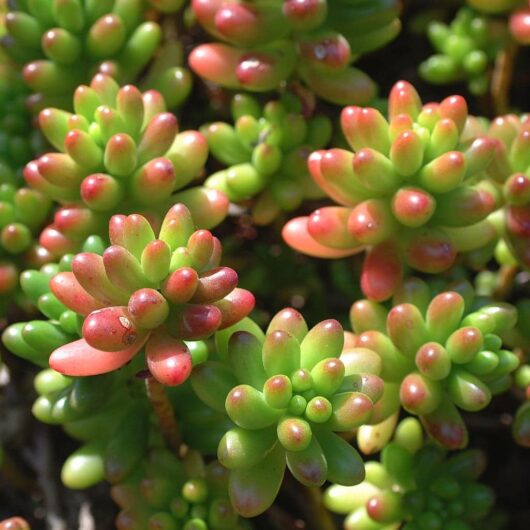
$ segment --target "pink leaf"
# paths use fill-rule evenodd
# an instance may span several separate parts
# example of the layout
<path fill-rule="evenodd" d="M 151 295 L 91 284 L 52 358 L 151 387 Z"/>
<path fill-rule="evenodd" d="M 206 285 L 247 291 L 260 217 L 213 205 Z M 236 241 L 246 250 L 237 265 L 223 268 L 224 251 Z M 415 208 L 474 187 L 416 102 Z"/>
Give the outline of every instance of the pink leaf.
<path fill-rule="evenodd" d="M 97 375 L 117 370 L 131 360 L 134 356 L 143 346 L 148 337 L 147 335 L 144 340 L 130 347 L 120 351 L 114 352 L 107 352 L 91 347 L 84 339 L 80 339 L 62 346 L 54 351 L 50 356 L 49 363 L 51 368 L 65 375 L 72 376 L 88 376 Z"/>
<path fill-rule="evenodd" d="M 192 360 L 191 355 L 186 345 L 181 341 L 173 338 L 165 332 L 160 332 L 152 335 L 146 346 L 146 356 L 148 368 L 153 376 L 162 384 L 168 386 L 175 386 L 181 384 L 187 380 L 191 372 L 192 366 Z"/>
<path fill-rule="evenodd" d="M 285 242 L 294 249 L 300 252 L 314 257 L 335 259 L 349 256 L 364 250 L 364 247 L 358 247 L 346 249 L 334 249 L 323 245 L 319 243 L 309 234 L 307 226 L 308 217 L 297 217 L 289 221 L 282 229 L 282 236 Z"/>

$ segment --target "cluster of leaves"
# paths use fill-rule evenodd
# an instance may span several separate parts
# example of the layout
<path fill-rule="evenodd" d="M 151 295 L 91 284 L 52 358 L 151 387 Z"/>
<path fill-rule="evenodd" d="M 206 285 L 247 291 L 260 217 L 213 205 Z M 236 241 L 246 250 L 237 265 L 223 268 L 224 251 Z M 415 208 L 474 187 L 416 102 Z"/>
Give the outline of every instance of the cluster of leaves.
<path fill-rule="evenodd" d="M 60 427 L 81 445 L 64 461 L 61 478 L 69 489 L 85 489 L 105 480 L 120 511 L 115 523 L 119 530 L 245 530 L 275 502 L 287 472 L 304 488 L 332 483 L 324 495 L 327 508 L 345 516 L 346 530 L 469 530 L 499 527 L 492 489 L 477 482 L 486 465 L 482 453 L 468 448 L 469 430 L 460 411 L 477 414 L 497 395 L 510 391 L 522 398 L 512 426 L 515 442 L 530 447 L 530 301 L 521 296 L 505 297 L 517 269 L 530 269 L 530 119 L 513 111 L 490 120 L 470 114 L 465 97 L 454 95 L 425 105 L 411 82 L 397 81 L 385 102 L 377 99 L 377 84 L 351 62 L 393 41 L 402 27 L 398 0 L 193 0 L 187 6 L 180 0 L 20 0 L 9 3 L 3 28 L 0 91 L 0 307 L 8 322 L 1 341 L 11 353 L 37 366 L 33 415 L 41 422 Z M 433 23 L 427 32 L 438 53 L 419 66 L 420 75 L 435 84 L 467 80 L 471 94 L 485 94 L 498 54 L 510 54 L 510 33 L 522 44 L 529 42 L 527 8 L 512 0 L 470 0 L 451 24 Z M 262 308 L 253 295 L 284 289 L 280 276 L 307 282 L 306 293 L 339 290 L 353 331 L 343 329 L 344 313 L 313 323 L 292 307 Z M 304 256 L 271 259 L 259 238 L 265 229 L 277 246 L 283 241 Z M 350 258 L 330 264 L 332 286 L 317 285 L 313 258 Z M 251 264 L 238 278 L 238 249 L 246 229 Z M 0 522 L 3 530 L 28 530 L 23 519 Z M 360 455 L 382 451 L 380 461 L 365 463 Z M 303 297 L 292 296 L 292 306 L 303 307 Z"/>

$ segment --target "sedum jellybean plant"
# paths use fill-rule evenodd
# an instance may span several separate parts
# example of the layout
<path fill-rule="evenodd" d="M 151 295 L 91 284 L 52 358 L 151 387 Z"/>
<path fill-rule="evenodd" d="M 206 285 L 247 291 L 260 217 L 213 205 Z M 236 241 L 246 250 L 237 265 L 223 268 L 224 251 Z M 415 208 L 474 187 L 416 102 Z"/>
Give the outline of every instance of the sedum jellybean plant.
<path fill-rule="evenodd" d="M 528 0 L 189 0 L 0 0 L 0 530 L 416 530 L 527 530 L 530 463 L 530 131 L 527 70 L 530 21 Z"/>
<path fill-rule="evenodd" d="M 449 26 L 441 22 L 433 22 L 429 27 L 428 34 L 431 42 L 437 53 L 420 65 L 420 73 L 427 81 L 440 84 L 453 82 L 457 80 L 466 79 L 471 92 L 478 95 L 486 93 L 489 85 L 489 69 L 498 51 L 502 48 L 503 42 L 506 38 L 506 29 L 505 25 L 495 23 L 467 8 L 462 8 Z"/>
<path fill-rule="evenodd" d="M 133 80 L 150 60 L 156 50 L 161 38 L 161 29 L 158 24 L 144 20 L 146 5 L 143 0 L 91 1 L 87 2 L 54 0 L 26 1 L 14 2 L 14 6 L 6 15 L 5 21 L 7 32 L 3 39 L 3 50 L 18 63 L 23 65 L 23 74 L 25 82 L 34 93 L 37 105 L 43 100 L 65 98 L 68 106 L 71 94 L 77 85 L 87 80 L 100 69 L 123 81 Z"/>
<path fill-rule="evenodd" d="M 190 5 L 196 18 L 206 31 L 221 42 L 204 44 L 195 48 L 190 56 L 190 66 L 201 77 L 230 88 L 261 92 L 268 91 L 294 75 L 305 82 L 316 95 L 338 104 L 367 103 L 377 94 L 377 87 L 367 75 L 350 64 L 362 54 L 376 49 L 393 40 L 400 31 L 399 4 L 396 0 L 378 0 L 347 2 L 320 0 L 300 0 L 244 2 L 215 0 L 193 0 Z"/>
<path fill-rule="evenodd" d="M 157 239 L 146 217 L 135 214 L 129 216 L 117 215 L 112 217 L 109 226 L 110 247 L 106 248 L 102 255 L 86 252 L 75 255 L 71 262 L 72 271 L 59 273 L 50 280 L 50 290 L 67 308 L 85 317 L 82 328 L 82 339 L 67 344 L 54 350 L 49 359 L 50 367 L 62 374 L 80 376 L 95 375 L 116 370 L 130 361 L 141 349 L 145 349 L 145 357 L 150 373 L 161 383 L 170 386 L 182 383 L 189 376 L 192 365 L 191 353 L 182 341 L 206 338 L 216 331 L 233 325 L 250 312 L 254 305 L 254 296 L 247 291 L 237 288 L 237 275 L 233 269 L 219 266 L 222 251 L 220 242 L 207 230 L 195 230 L 190 212 L 183 204 L 176 204 L 165 216 Z"/>
<path fill-rule="evenodd" d="M 336 320 L 323 321 L 309 330 L 303 316 L 293 309 L 284 309 L 273 318 L 265 335 L 250 321 L 229 336 L 226 332 L 219 332 L 216 336 L 220 361 L 208 361 L 192 374 L 192 384 L 199 397 L 210 406 L 226 412 L 235 425 L 219 442 L 218 461 L 231 470 L 229 487 L 232 501 L 237 511 L 247 516 L 259 514 L 273 503 L 287 466 L 295 478 L 306 486 L 320 486 L 327 480 L 347 485 L 359 483 L 364 474 L 362 462 L 356 450 L 335 433 L 346 432 L 358 427 L 370 418 L 374 404 L 382 393 L 383 383 L 377 376 L 358 373 L 354 367 L 347 367 L 340 359 L 345 337 L 342 328 Z"/>
<path fill-rule="evenodd" d="M 162 95 L 153 89 L 142 93 L 132 85 L 121 87 L 108 75 L 98 74 L 92 80 L 90 86 L 80 85 L 74 93 L 74 114 L 55 108 L 44 109 L 39 116 L 39 124 L 46 138 L 59 152 L 46 153 L 25 166 L 24 176 L 28 185 L 65 206 L 56 212 L 53 223 L 41 232 L 40 243 L 58 259 L 62 253 L 75 251 L 85 238 L 94 233 L 104 235 L 108 220 L 119 204 L 122 212 L 142 211 L 161 220 L 160 214 L 180 199 L 172 193 L 188 185 L 201 170 L 207 156 L 208 148 L 205 138 L 197 131 L 178 132 L 178 119 L 167 111 Z M 227 203 L 225 196 L 196 186 L 183 192 L 179 197 L 195 210 L 197 220 L 205 227 L 209 228 L 219 223 L 226 215 Z"/>
<path fill-rule="evenodd" d="M 486 462 L 483 454 L 476 450 L 466 450 L 452 457 L 439 447 L 424 442 L 420 424 L 412 418 L 407 418 L 400 423 L 393 440 L 387 444 L 381 453 L 380 462 L 372 461 L 366 465 L 366 478 L 360 485 L 348 487 L 333 485 L 326 492 L 325 503 L 331 510 L 346 514 L 345 530 L 388 529 L 421 530 L 431 528 L 458 529 L 489 528 L 502 528 L 503 520 L 490 514 L 495 499 L 492 490 L 477 481 L 484 470 Z"/>
<path fill-rule="evenodd" d="M 452 449 L 465 447 L 467 443 L 467 430 L 457 409 L 476 412 L 489 404 L 492 394 L 503 391 L 511 385 L 510 373 L 517 368 L 519 361 L 516 355 L 502 347 L 502 339 L 498 336 L 514 327 L 517 315 L 515 308 L 503 303 L 493 303 L 478 307 L 474 304 L 472 287 L 465 282 L 460 282 L 432 298 L 428 286 L 419 280 L 411 279 L 404 282 L 400 291 L 395 294 L 393 307 L 388 311 L 382 306 L 370 300 L 361 300 L 354 303 L 349 314 L 354 332 L 352 342 L 356 347 L 346 353 L 356 356 L 363 355 L 357 348 L 367 348 L 377 353 L 381 363 L 380 375 L 386 382 L 384 395 L 378 405 L 377 420 L 386 420 L 402 405 L 409 413 L 419 416 L 430 435 L 444 446 Z M 376 430 L 371 436 L 381 434 Z M 386 424 L 382 430 L 389 430 Z"/>
<path fill-rule="evenodd" d="M 261 109 L 257 100 L 248 95 L 237 94 L 231 104 L 234 126 L 219 121 L 206 125 L 201 130 L 207 139 L 211 152 L 217 159 L 228 167 L 209 176 L 205 182 L 206 187 L 223 191 L 231 202 L 238 203 L 248 199 L 255 199 L 251 211 L 255 224 L 268 224 L 283 211 L 293 211 L 306 199 L 319 199 L 324 194 L 312 180 L 307 169 L 307 158 L 312 151 L 326 146 L 332 134 L 332 126 L 328 117 L 321 115 L 306 118 L 302 113 L 302 102 L 296 96 L 287 94 L 283 101 L 270 101 Z"/>
<path fill-rule="evenodd" d="M 470 145 L 462 143 L 462 134 L 468 114 L 466 102 L 461 96 L 451 96 L 438 103 L 423 105 L 415 88 L 403 80 L 392 87 L 388 103 L 388 121 L 376 108 L 346 107 L 341 114 L 341 127 L 352 151 L 340 148 L 316 151 L 311 155 L 308 164 L 314 180 L 338 205 L 319 208 L 308 217 L 298 217 L 288 222 L 283 231 L 284 238 L 289 245 L 310 255 L 328 258 L 342 257 L 367 250 L 360 284 L 366 296 L 381 301 L 390 297 L 405 273 L 406 267 L 433 274 L 445 271 L 453 265 L 458 253 L 475 250 L 487 245 L 497 236 L 494 227 L 486 217 L 497 208 L 496 196 L 488 181 L 488 170 L 494 156 L 496 143 L 487 136 L 476 138 Z"/>

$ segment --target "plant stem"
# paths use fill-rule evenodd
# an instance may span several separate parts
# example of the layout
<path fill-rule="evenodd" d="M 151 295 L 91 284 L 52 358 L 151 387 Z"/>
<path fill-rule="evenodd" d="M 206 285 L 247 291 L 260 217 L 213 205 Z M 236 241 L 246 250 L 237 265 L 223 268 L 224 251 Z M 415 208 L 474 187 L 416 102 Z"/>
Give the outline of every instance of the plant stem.
<path fill-rule="evenodd" d="M 509 90 L 513 74 L 515 59 L 518 47 L 516 42 L 510 39 L 504 49 L 500 51 L 497 55 L 493 72 L 491 84 L 491 93 L 494 105 L 496 115 L 506 114 L 509 110 Z"/>
<path fill-rule="evenodd" d="M 311 117 L 314 114 L 316 106 L 316 98 L 314 93 L 309 89 L 302 85 L 299 81 L 296 81 L 291 84 L 290 89 L 293 93 L 297 95 L 301 101 L 302 105 L 302 112 L 303 116 L 307 119 Z"/>
<path fill-rule="evenodd" d="M 335 522 L 332 516 L 324 506 L 322 500 L 322 496 L 320 488 L 313 487 L 315 488 L 306 487 L 304 493 L 308 502 L 306 506 L 306 510 L 309 517 L 310 525 L 314 528 L 320 530 L 337 530 Z"/>
<path fill-rule="evenodd" d="M 272 526 L 275 530 L 300 530 L 306 527 L 305 523 L 301 519 L 296 519 L 290 514 L 273 504 L 267 511 L 267 523 Z M 269 526 L 266 527 L 271 530 Z"/>
<path fill-rule="evenodd" d="M 180 431 L 164 386 L 153 377 L 146 378 L 146 390 L 149 401 L 156 417 L 163 436 L 169 447 L 179 456 L 182 443 L 182 437 Z"/>
<path fill-rule="evenodd" d="M 295 503 L 297 507 L 303 515 L 305 521 L 308 529 L 317 530 L 337 530 L 333 517 L 323 505 L 321 492 L 320 488 L 314 487 L 300 487 L 300 484 L 289 474 L 287 474 L 283 483 L 283 487 L 285 492 Z"/>
<path fill-rule="evenodd" d="M 517 266 L 513 265 L 504 265 L 500 267 L 499 276 L 499 282 L 493 294 L 494 298 L 498 300 L 504 300 L 507 296 L 511 290 L 514 278 L 518 270 L 519 270 Z"/>

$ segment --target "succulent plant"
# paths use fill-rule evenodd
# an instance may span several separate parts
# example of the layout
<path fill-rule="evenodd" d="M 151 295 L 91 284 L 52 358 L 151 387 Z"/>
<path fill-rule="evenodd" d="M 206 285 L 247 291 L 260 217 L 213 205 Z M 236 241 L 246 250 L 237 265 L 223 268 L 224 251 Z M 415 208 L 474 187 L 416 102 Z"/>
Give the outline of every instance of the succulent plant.
<path fill-rule="evenodd" d="M 148 404 L 143 387 L 143 381 L 132 377 L 136 368 L 133 364 L 125 370 L 91 377 L 66 377 L 49 368 L 41 371 L 35 378 L 35 386 L 38 396 L 32 407 L 33 414 L 39 421 L 53 425 L 61 425 L 68 435 L 81 442 L 80 446 L 66 458 L 62 466 L 61 478 L 64 485 L 72 489 L 86 489 L 106 479 L 112 483 L 122 480 L 136 470 L 145 454 L 151 429 Z"/>
<path fill-rule="evenodd" d="M 0 162 L 0 292 L 3 296 L 2 307 L 8 299 L 7 294 L 14 293 L 18 286 L 18 278 L 19 270 L 28 266 L 36 266 L 53 260 L 52 256 L 43 248 L 36 243 L 36 239 L 50 213 L 51 201 L 39 191 L 25 187 L 20 187 L 19 180 L 10 168 Z"/>
<path fill-rule="evenodd" d="M 58 347 L 50 356 L 50 367 L 66 375 L 84 376 L 101 374 L 115 370 L 127 363 L 144 347 L 147 368 L 158 381 L 169 386 L 180 384 L 189 376 L 192 366 L 191 352 L 183 341 L 207 338 L 217 330 L 233 325 L 250 312 L 254 305 L 254 297 L 247 291 L 237 288 L 237 273 L 228 267 L 219 267 L 222 249 L 219 240 L 206 230 L 196 230 L 189 210 L 180 203 L 171 208 L 164 219 L 157 239 L 147 218 L 137 214 L 113 216 L 109 224 L 110 246 L 101 255 L 89 252 L 77 254 L 71 261 L 72 272 L 60 272 L 50 280 L 51 291 L 67 307 L 76 313 L 85 317 L 82 328 L 83 338 Z"/>
<path fill-rule="evenodd" d="M 0 246 L 4 254 L 19 254 L 28 250 L 32 245 L 35 237 L 39 232 L 49 215 L 51 207 L 51 200 L 40 191 L 24 187 L 18 188 L 16 177 L 8 167 L 0 167 L 0 213 Z"/>
<path fill-rule="evenodd" d="M 205 404 L 196 394 L 189 379 L 184 384 L 173 387 L 166 387 L 166 391 L 171 403 L 175 415 L 178 419 L 183 441 L 185 445 L 199 451 L 206 457 L 216 457 L 219 442 L 225 433 L 235 426 L 224 410 L 214 409 Z M 209 359 L 215 356 L 215 349 L 206 341 L 185 342 L 190 350 L 195 349 L 192 355 L 195 359 L 200 355 L 202 359 Z"/>
<path fill-rule="evenodd" d="M 156 528 L 166 530 L 181 528 L 185 530 L 239 530 L 249 528 L 248 524 L 240 520 L 232 507 L 228 498 L 227 487 L 228 480 L 227 471 L 216 461 L 205 464 L 199 452 L 191 451 L 185 456 L 182 462 L 173 454 L 161 448 L 157 448 L 150 452 L 138 473 L 112 487 L 111 495 L 121 509 L 116 521 L 116 526 L 119 530 L 133 528 Z"/>
<path fill-rule="evenodd" d="M 193 85 L 192 75 L 189 70 L 185 67 L 184 51 L 182 43 L 175 38 L 177 37 L 168 36 L 160 46 L 154 59 L 142 79 L 140 86 L 143 90 L 150 89 L 154 89 L 161 93 L 167 105 L 168 109 L 174 109 L 178 108 L 185 103 L 192 91 Z"/>
<path fill-rule="evenodd" d="M 389 122 L 375 108 L 346 107 L 341 114 L 342 128 L 353 152 L 337 148 L 313 152 L 308 161 L 310 172 L 317 183 L 339 206 L 322 207 L 309 216 L 292 219 L 283 229 L 284 240 L 295 249 L 313 256 L 337 258 L 368 250 L 364 261 L 361 283 L 364 295 L 379 302 L 390 297 L 404 274 L 404 265 L 432 275 L 447 270 L 454 264 L 457 253 L 479 249 L 497 240 L 497 232 L 487 216 L 498 207 L 496 190 L 491 188 L 486 172 L 495 154 L 496 142 L 486 137 L 477 138 L 469 145 L 460 146 L 461 135 L 467 120 L 467 104 L 461 96 L 451 96 L 441 102 L 422 105 L 418 94 L 409 83 L 402 81 L 393 86 L 389 99 Z"/>
<path fill-rule="evenodd" d="M 7 64 L 0 64 L 0 291 L 1 295 L 13 294 L 18 285 L 18 269 L 44 262 L 51 259 L 43 249 L 37 247 L 35 239 L 49 215 L 51 208 L 51 201 L 40 192 L 23 186 L 24 182 L 21 176 L 22 167 L 42 148 L 40 134 L 36 131 L 27 132 L 31 127 L 31 119 L 24 105 L 25 90 L 15 70 Z M 8 297 L 3 295 L 2 306 L 7 305 Z"/>
<path fill-rule="evenodd" d="M 48 367 L 50 354 L 56 349 L 79 337 L 82 329 L 82 318 L 62 304 L 51 291 L 50 279 L 60 272 L 70 270 L 73 257 L 67 255 L 57 264 L 46 264 L 39 270 L 27 270 L 21 276 L 21 286 L 24 293 L 38 308 L 47 319 L 12 324 L 4 332 L 2 338 L 4 344 L 12 353 L 43 368 L 35 377 L 34 386 L 38 396 L 33 405 L 32 413 L 42 423 L 61 426 L 72 437 L 82 442 L 81 446 L 69 456 L 63 464 L 62 479 L 64 484 L 72 489 L 86 488 L 103 480 L 126 474 L 137 464 L 147 442 L 148 410 L 144 393 L 137 390 L 140 380 L 132 384 L 134 372 L 142 369 L 131 364 L 126 370 L 92 377 L 71 378 L 63 375 Z M 131 437 L 129 449 L 116 456 L 115 442 L 110 441 L 115 438 L 123 439 L 123 433 Z M 85 249 L 103 252 L 103 242 L 98 238 L 92 237 L 85 242 Z M 134 433 L 129 425 L 136 425 Z"/>
<path fill-rule="evenodd" d="M 232 202 L 239 202 L 253 198 L 252 219 L 258 224 L 269 224 L 282 211 L 290 211 L 298 207 L 304 200 L 321 198 L 324 194 L 315 184 L 308 173 L 306 160 L 312 150 L 325 147 L 330 140 L 332 129 L 330 119 L 320 114 L 309 119 L 302 114 L 302 102 L 294 95 L 279 101 L 269 101 L 262 110 L 256 98 L 243 94 L 237 94 L 232 101 L 232 115 L 234 126 L 220 121 L 205 125 L 201 129 L 215 158 L 228 167 L 209 176 L 205 182 L 206 187 L 223 191 Z"/>
<path fill-rule="evenodd" d="M 454 449 L 466 447 L 468 440 L 467 430 L 458 409 L 471 412 L 481 410 L 489 404 L 492 396 L 508 389 L 511 385 L 511 373 L 519 366 L 519 359 L 515 354 L 503 348 L 500 334 L 514 327 L 517 317 L 516 308 L 505 303 L 492 303 L 479 307 L 473 305 L 473 290 L 468 282 L 458 282 L 433 297 L 427 285 L 420 280 L 412 278 L 405 282 L 395 295 L 389 312 L 384 306 L 369 300 L 359 300 L 352 305 L 350 316 L 355 336 L 350 338 L 351 354 L 348 350 L 342 355 L 366 355 L 365 348 L 374 352 L 380 357 L 381 368 L 378 374 L 385 382 L 384 394 L 375 407 L 370 423 L 378 424 L 387 420 L 403 406 L 411 414 L 419 416 L 428 433 L 446 448 Z M 393 433 L 389 423 L 380 426 L 387 438 Z M 375 429 L 373 435 L 381 437 L 382 433 Z"/>
<path fill-rule="evenodd" d="M 423 443 L 421 427 L 415 418 L 407 418 L 400 423 L 393 441 L 387 444 L 381 455 L 380 462 L 372 461 L 366 464 L 366 479 L 360 485 L 348 487 L 333 484 L 325 493 L 325 503 L 333 511 L 347 515 L 344 525 L 345 530 L 424 530 L 436 528 L 447 530 L 468 530 L 481 528 L 491 516 L 490 512 L 494 502 L 492 489 L 476 481 L 485 469 L 485 457 L 479 450 L 467 450 L 450 456 L 438 446 Z"/>
<path fill-rule="evenodd" d="M 64 253 L 77 251 L 81 243 L 91 234 L 104 234 L 108 220 L 113 213 L 130 213 L 140 211 L 155 217 L 177 202 L 183 201 L 192 209 L 197 223 L 204 228 L 210 228 L 218 224 L 226 214 L 228 203 L 223 195 L 215 191 L 196 187 L 174 194 L 190 183 L 202 169 L 207 157 L 208 147 L 205 138 L 197 131 L 178 132 L 178 122 L 173 114 L 166 112 L 165 102 L 161 95 L 153 90 L 142 93 L 132 85 L 121 87 L 108 75 L 98 74 L 92 80 L 90 86 L 82 85 L 75 90 L 74 101 L 75 114 L 55 108 L 45 109 L 40 113 L 39 122 L 44 135 L 59 152 L 46 153 L 26 166 L 24 176 L 30 186 L 66 207 L 56 212 L 53 223 L 41 233 L 40 243 L 58 258 Z"/>
<path fill-rule="evenodd" d="M 3 50 L 17 62 L 24 65 L 23 73 L 25 82 L 36 94 L 32 103 L 36 109 L 55 101 L 68 107 L 72 91 L 80 84 L 87 81 L 99 71 L 112 75 L 121 82 L 131 81 L 138 75 L 152 57 L 161 40 L 161 29 L 155 22 L 145 22 L 145 5 L 143 0 L 83 1 L 78 0 L 16 1 L 6 15 L 7 34 L 2 39 Z"/>
<path fill-rule="evenodd" d="M 61 272 L 70 271 L 73 255 L 65 255 L 59 263 L 49 263 L 42 266 L 39 270 L 33 269 L 24 271 L 20 277 L 21 289 L 25 296 L 48 320 L 34 320 L 27 322 L 18 322 L 11 325 L 3 332 L 2 339 L 3 343 L 12 353 L 37 365 L 46 368 L 49 364 L 49 358 L 53 350 L 79 337 L 81 332 L 82 320 L 78 315 L 63 304 L 52 292 L 50 286 L 50 280 L 57 274 Z M 87 239 L 83 246 L 83 250 L 101 254 L 105 248 L 102 240 L 95 236 Z"/>
<path fill-rule="evenodd" d="M 261 92 L 276 89 L 278 85 L 297 74 L 319 97 L 337 104 L 368 104 L 376 95 L 376 87 L 368 76 L 350 64 L 360 55 L 379 48 L 393 40 L 400 31 L 399 2 L 392 0 L 341 2 L 321 0 L 302 0 L 243 2 L 216 0 L 193 0 L 192 9 L 199 23 L 219 42 L 200 45 L 193 50 L 189 60 L 191 68 L 200 76 L 228 88 Z"/>
<path fill-rule="evenodd" d="M 340 357 L 344 339 L 342 327 L 336 320 L 323 321 L 309 330 L 301 314 L 293 309 L 284 309 L 273 318 L 265 335 L 249 320 L 216 334 L 217 349 L 220 360 L 206 362 L 194 371 L 191 381 L 198 396 L 213 409 L 226 412 L 235 425 L 223 436 L 218 449 L 218 460 L 230 470 L 229 493 L 236 511 L 246 517 L 257 515 L 267 509 L 275 499 L 287 466 L 295 478 L 306 486 L 320 486 L 327 480 L 342 484 L 357 484 L 365 476 L 362 462 L 356 450 L 336 433 L 350 431 L 369 420 L 374 406 L 383 391 L 382 381 L 375 375 L 350 371 Z"/>
<path fill-rule="evenodd" d="M 499 184 L 505 204 L 504 208 L 497 214 L 492 216 L 496 221 L 500 233 L 503 237 L 502 241 L 509 248 L 501 254 L 511 253 L 511 257 L 519 264 L 525 268 L 530 268 L 530 158 L 528 154 L 528 147 L 530 143 L 530 121 L 527 116 L 506 115 L 498 117 L 492 121 L 487 131 L 488 136 L 498 141 L 494 163 L 496 167 L 496 179 Z"/>
<path fill-rule="evenodd" d="M 117 506 L 117 530 L 243 530 L 256 529 L 359 530 L 497 530 L 525 528 L 524 453 L 530 443 L 530 120 L 526 113 L 525 46 L 530 45 L 530 0 L 472 0 L 436 2 L 381 0 L 0 0 L 0 412 L 0 518 L 0 530 L 28 530 L 46 525 L 83 526 L 79 502 L 92 506 L 95 527 L 105 529 L 112 517 L 99 497 L 109 491 Z M 467 100 L 441 87 L 413 88 L 418 76 L 433 84 L 467 85 Z M 495 449 L 495 462 L 481 485 L 486 456 L 478 448 Z M 401 10 L 408 30 L 385 51 L 401 30 Z M 499 510 L 493 508 L 493 487 L 501 491 Z M 386 100 L 377 96 L 398 79 Z"/>
<path fill-rule="evenodd" d="M 435 21 L 430 24 L 428 30 L 429 39 L 437 53 L 419 65 L 419 71 L 422 77 L 431 83 L 444 84 L 465 80 L 471 93 L 478 95 L 485 94 L 489 88 L 490 80 L 489 69 L 497 54 L 505 44 L 507 35 L 504 25 L 479 14 L 468 8 L 461 8 L 450 25 Z"/>
<path fill-rule="evenodd" d="M 8 64 L 0 64 L 0 162 L 9 168 L 19 176 L 21 168 L 43 148 L 40 134 L 31 127 L 31 117 L 25 106 L 27 91 L 16 69 Z"/>

